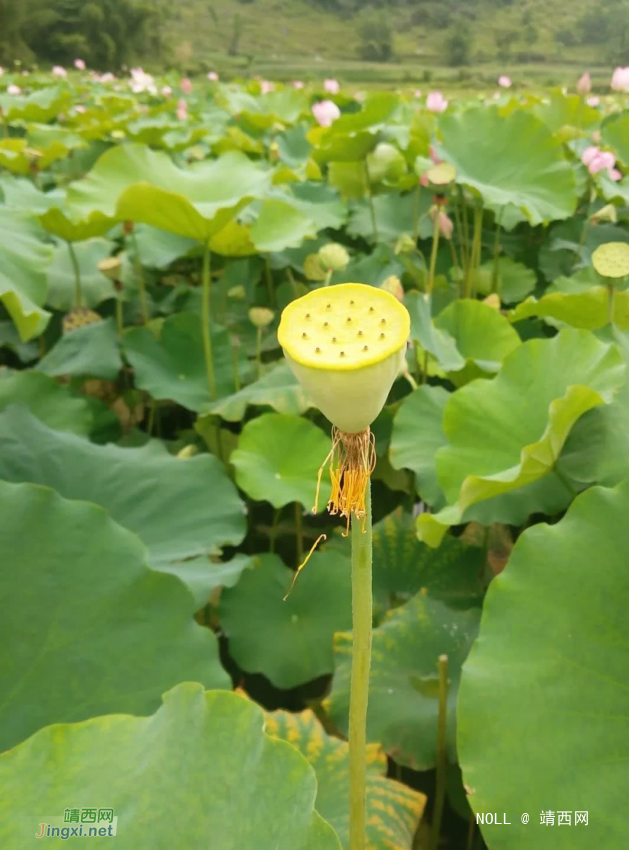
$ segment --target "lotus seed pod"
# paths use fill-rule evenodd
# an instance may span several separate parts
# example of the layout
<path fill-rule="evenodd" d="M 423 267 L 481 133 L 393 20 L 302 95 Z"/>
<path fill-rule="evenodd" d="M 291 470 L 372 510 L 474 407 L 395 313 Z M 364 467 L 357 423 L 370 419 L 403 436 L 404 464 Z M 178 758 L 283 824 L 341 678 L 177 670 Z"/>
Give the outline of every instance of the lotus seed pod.
<path fill-rule="evenodd" d="M 595 212 L 590 216 L 590 220 L 595 224 L 603 222 L 617 223 L 618 219 L 617 209 L 614 204 L 608 204 Z"/>
<path fill-rule="evenodd" d="M 326 417 L 342 432 L 353 434 L 365 431 L 382 410 L 391 387 L 401 370 L 410 329 L 410 317 L 405 307 L 389 292 L 363 284 L 348 283 L 318 289 L 290 303 L 283 311 L 277 336 L 291 369 L 306 391 Z"/>
<path fill-rule="evenodd" d="M 122 268 L 122 263 L 118 257 L 109 257 L 102 260 L 98 263 L 98 270 L 110 280 L 115 280 L 119 279 Z"/>
<path fill-rule="evenodd" d="M 246 298 L 246 293 L 244 285 L 237 285 L 230 288 L 227 293 L 228 297 L 238 301 L 244 301 Z"/>
<path fill-rule="evenodd" d="M 318 253 L 319 262 L 325 271 L 341 271 L 345 269 L 349 262 L 349 255 L 346 249 L 341 245 L 337 243 L 330 243 L 321 247 Z"/>
<path fill-rule="evenodd" d="M 453 182 L 456 177 L 456 170 L 454 166 L 446 162 L 442 162 L 428 169 L 426 176 L 430 184 L 441 187 L 446 186 Z"/>
<path fill-rule="evenodd" d="M 249 310 L 249 318 L 253 325 L 258 328 L 263 328 L 269 325 L 273 320 L 275 314 L 272 310 L 262 307 L 254 307 Z"/>
<path fill-rule="evenodd" d="M 618 242 L 610 242 L 599 246 L 592 254 L 592 262 L 595 269 L 601 276 L 611 278 L 622 278 L 629 275 L 629 244 Z"/>

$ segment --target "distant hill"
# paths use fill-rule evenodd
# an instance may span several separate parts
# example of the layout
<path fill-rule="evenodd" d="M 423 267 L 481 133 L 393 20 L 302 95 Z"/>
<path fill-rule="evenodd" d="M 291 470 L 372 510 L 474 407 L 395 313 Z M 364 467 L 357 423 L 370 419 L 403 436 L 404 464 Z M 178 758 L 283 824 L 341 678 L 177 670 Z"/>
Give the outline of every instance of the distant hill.
<path fill-rule="evenodd" d="M 420 81 L 426 69 L 471 67 L 490 76 L 497 70 L 520 68 L 523 75 L 571 77 L 582 68 L 599 66 L 606 79 L 608 69 L 624 60 L 629 64 L 629 3 L 625 0 L 603 0 L 595 5 L 588 0 L 458 0 L 365 3 L 359 0 L 189 0 L 179 6 L 169 26 L 174 57 L 183 65 L 217 66 L 217 70 L 259 72 L 268 76 L 318 78 L 332 70 L 343 74 L 348 81 L 375 78 Z M 389 45 L 387 62 L 378 62 L 383 39 Z"/>

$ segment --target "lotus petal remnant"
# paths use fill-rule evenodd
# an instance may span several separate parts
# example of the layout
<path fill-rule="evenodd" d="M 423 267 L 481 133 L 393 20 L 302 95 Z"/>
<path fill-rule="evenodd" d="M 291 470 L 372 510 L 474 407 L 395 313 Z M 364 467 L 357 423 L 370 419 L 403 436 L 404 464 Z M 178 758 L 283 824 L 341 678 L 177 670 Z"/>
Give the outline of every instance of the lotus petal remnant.
<path fill-rule="evenodd" d="M 410 316 L 400 301 L 387 291 L 359 283 L 347 283 L 315 290 L 289 304 L 283 311 L 278 336 L 289 366 L 306 391 L 333 425 L 333 446 L 319 473 L 329 461 L 333 492 L 327 509 L 333 514 L 339 513 L 349 521 L 352 512 L 359 518 L 364 516 L 366 488 L 375 463 L 375 452 L 370 426 L 382 409 L 392 385 L 402 368 L 410 326 Z"/>
<path fill-rule="evenodd" d="M 334 95 L 338 94 L 340 90 L 340 83 L 335 79 L 329 78 L 324 80 L 323 89 L 328 93 Z"/>
<path fill-rule="evenodd" d="M 612 75 L 611 86 L 612 90 L 622 92 L 629 92 L 629 67 L 617 67 Z"/>

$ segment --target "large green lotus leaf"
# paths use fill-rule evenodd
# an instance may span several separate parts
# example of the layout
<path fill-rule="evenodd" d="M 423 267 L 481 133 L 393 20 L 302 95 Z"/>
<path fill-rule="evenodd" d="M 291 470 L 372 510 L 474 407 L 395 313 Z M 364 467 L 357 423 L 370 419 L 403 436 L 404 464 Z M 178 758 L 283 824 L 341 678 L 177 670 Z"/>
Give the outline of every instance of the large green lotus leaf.
<path fill-rule="evenodd" d="M 595 846 L 618 850 L 625 847 L 629 821 L 622 798 L 629 779 L 629 766 L 625 757 L 629 708 L 626 673 L 629 662 L 629 627 L 626 615 L 629 575 L 625 566 L 629 535 L 626 519 L 629 508 L 629 485 L 627 481 L 615 489 L 593 488 L 577 497 L 564 518 L 553 527 L 542 523 L 526 531 L 518 540 L 505 571 L 492 582 L 484 607 L 480 636 L 464 668 L 459 705 L 459 751 L 471 806 L 478 812 L 513 812 L 509 830 L 483 829 L 490 850 L 585 850 Z M 540 812 L 571 812 L 572 823 L 564 829 L 540 824 Z M 589 811 L 589 825 L 574 825 L 576 811 Z M 518 813 L 529 810 L 532 822 L 523 826 Z"/>
<path fill-rule="evenodd" d="M 219 416 L 226 421 L 237 422 L 243 419 L 249 405 L 260 406 L 268 406 L 279 413 L 300 415 L 313 405 L 306 396 L 301 386 L 286 363 L 283 361 L 275 366 L 261 378 L 234 394 L 211 404 L 207 409 L 209 414 Z"/>
<path fill-rule="evenodd" d="M 484 549 L 470 546 L 451 535 L 446 536 L 439 549 L 434 549 L 419 541 L 413 516 L 399 508 L 373 526 L 373 588 L 375 621 L 379 622 L 390 609 L 397 607 L 420 591 L 428 592 L 432 598 L 458 608 L 472 607 L 481 603 L 484 587 L 480 579 L 485 558 Z M 334 535 L 324 551 L 335 550 L 350 558 L 350 541 L 339 533 Z"/>
<path fill-rule="evenodd" d="M 604 142 L 615 150 L 619 158 L 625 165 L 629 165 L 629 116 L 626 112 L 618 115 L 605 122 L 602 128 L 602 136 Z"/>
<path fill-rule="evenodd" d="M 359 111 L 345 113 L 328 128 L 327 136 L 341 136 L 350 135 L 366 129 L 375 130 L 388 124 L 399 103 L 399 98 L 394 92 L 369 92 Z"/>
<path fill-rule="evenodd" d="M 367 728 L 367 741 L 380 743 L 388 754 L 398 763 L 420 771 L 434 767 L 436 759 L 438 700 L 438 657 L 446 653 L 449 661 L 448 722 L 448 752 L 452 761 L 456 760 L 454 742 L 456 721 L 455 710 L 461 666 L 477 633 L 480 609 L 454 610 L 421 591 L 407 603 L 391 612 L 380 626 L 374 629 L 373 636 Z M 351 631 L 335 635 L 335 672 L 330 695 L 324 704 L 333 720 L 345 734 L 348 728 L 352 640 Z"/>
<path fill-rule="evenodd" d="M 6 750 L 48 724 L 81 720 L 112 712 L 146 713 L 153 710 L 164 690 L 185 679 L 197 680 L 209 687 L 229 687 L 229 678 L 219 664 L 217 642 L 213 634 L 193 623 L 193 598 L 176 578 L 154 572 L 147 565 L 147 551 L 138 538 L 114 522 L 105 511 L 93 504 L 66 500 L 52 490 L 30 484 L 12 484 L 2 481 L 0 487 L 3 522 L 0 532 L 0 549 L 2 553 L 0 643 L 4 659 L 0 676 L 4 698 L 0 711 L 0 750 Z"/>
<path fill-rule="evenodd" d="M 118 345 L 118 339 L 115 321 L 112 317 L 105 320 L 80 327 L 64 333 L 38 364 L 38 369 L 45 374 L 52 376 L 92 377 L 113 380 L 117 377 L 123 365 Z"/>
<path fill-rule="evenodd" d="M 359 200 L 365 197 L 367 187 L 364 163 L 360 162 L 347 161 L 339 162 L 334 161 L 329 163 L 328 170 L 328 183 L 337 190 L 345 201 Z"/>
<path fill-rule="evenodd" d="M 497 372 L 505 358 L 521 345 L 520 337 L 505 317 L 498 311 L 480 301 L 468 299 L 461 299 L 453 302 L 434 319 L 434 324 L 437 330 L 444 331 L 454 339 L 457 349 L 464 360 L 464 367 L 449 376 L 457 386 L 484 374 Z"/>
<path fill-rule="evenodd" d="M 6 308 L 18 329 L 22 341 L 26 341 L 42 333 L 51 315 L 43 309 L 47 293 L 46 270 L 52 258 L 52 248 L 41 241 L 42 229 L 31 214 L 13 209 L 0 207 L 0 249 L 2 256 L 0 267 L 0 300 Z"/>
<path fill-rule="evenodd" d="M 302 753 L 314 768 L 317 778 L 317 795 L 315 804 L 318 812 L 333 826 L 345 850 L 349 849 L 349 747 L 348 743 L 328 735 L 313 711 L 306 710 L 296 714 L 279 710 L 265 714 L 265 732 L 271 736 L 288 742 Z M 416 829 L 426 804 L 426 797 L 402 783 L 387 777 L 387 757 L 378 745 L 369 745 L 367 749 L 366 782 L 366 838 L 368 850 L 411 850 Z"/>
<path fill-rule="evenodd" d="M 496 291 L 503 303 L 515 303 L 520 301 L 535 289 L 537 279 L 535 271 L 520 263 L 514 261 L 508 257 L 500 257 L 497 264 Z M 492 284 L 494 272 L 494 261 L 481 265 L 474 281 L 477 292 L 484 295 L 489 295 L 492 290 Z"/>
<path fill-rule="evenodd" d="M 390 458 L 392 466 L 396 469 L 408 468 L 415 473 L 415 488 L 423 500 L 437 510 L 444 505 L 445 499 L 437 477 L 435 456 L 438 450 L 447 443 L 442 424 L 444 410 L 450 394 L 443 387 L 422 386 L 404 398 L 395 416 L 390 447 Z"/>
<path fill-rule="evenodd" d="M 350 134 L 342 134 L 338 135 L 327 132 L 327 128 L 311 128 L 307 135 L 308 141 L 315 146 L 312 152 L 313 158 L 316 162 L 322 164 L 327 163 L 331 166 L 346 163 L 361 163 L 361 169 L 363 168 L 362 163 L 367 155 L 376 145 L 378 138 L 377 134 L 368 130 L 360 131 Z"/>
<path fill-rule="evenodd" d="M 151 151 L 147 146 L 126 144 L 111 149 L 102 155 L 88 176 L 72 184 L 68 191 L 68 203 L 78 214 L 87 215 L 96 211 L 119 219 L 140 222 L 189 238 L 205 242 L 231 220 L 242 206 L 253 198 L 264 196 L 270 185 L 271 173 L 268 168 L 256 164 L 238 152 L 230 152 L 213 161 L 203 162 L 184 170 L 177 167 L 165 153 Z"/>
<path fill-rule="evenodd" d="M 96 238 L 81 242 L 73 246 L 79 268 L 84 306 L 95 307 L 106 299 L 115 297 L 113 283 L 98 270 L 98 263 L 111 255 L 112 243 L 104 239 Z M 67 244 L 60 244 L 55 247 L 52 262 L 47 272 L 48 286 L 47 305 L 57 310 L 68 311 L 75 303 L 75 275 Z"/>
<path fill-rule="evenodd" d="M 122 525 L 137 534 L 149 549 L 151 563 L 166 564 L 202 555 L 217 554 L 224 545 L 237 545 L 242 541 L 246 528 L 243 504 L 219 460 L 207 454 L 181 460 L 171 455 L 156 440 L 139 448 L 122 448 L 113 444 L 98 446 L 72 434 L 53 431 L 23 409 L 15 407 L 0 414 L 0 438 L 5 448 L 0 458 L 0 477 L 13 482 L 28 481 L 53 487 L 66 498 L 88 500 L 102 506 Z"/>
<path fill-rule="evenodd" d="M 110 230 L 115 223 L 114 217 L 106 215 L 97 210 L 87 213 L 82 216 L 78 215 L 65 203 L 61 203 L 50 206 L 44 213 L 39 215 L 40 222 L 47 231 L 60 239 L 70 242 L 80 242 L 102 236 Z"/>
<path fill-rule="evenodd" d="M 410 337 L 436 359 L 442 369 L 447 372 L 459 371 L 465 367 L 466 360 L 457 349 L 456 342 L 447 331 L 443 331 L 437 328 L 432 318 L 430 297 L 415 290 L 405 295 L 404 302 L 409 312 L 411 319 Z"/>
<path fill-rule="evenodd" d="M 240 116 L 248 123 L 259 129 L 267 130 L 278 122 L 285 124 L 294 124 L 309 107 L 309 99 L 305 92 L 293 89 L 285 89 L 264 94 L 257 97 L 242 90 L 227 91 L 222 95 L 225 99 L 230 112 L 234 115 Z"/>
<path fill-rule="evenodd" d="M 582 292 L 574 293 L 553 292 L 545 295 L 539 300 L 529 297 L 510 312 L 509 317 L 513 323 L 532 316 L 550 318 L 574 327 L 592 330 L 602 328 L 609 323 L 609 292 L 605 286 L 594 286 Z M 615 325 L 622 329 L 629 329 L 629 291 L 613 290 L 612 317 Z"/>
<path fill-rule="evenodd" d="M 292 502 L 299 502 L 310 510 L 314 503 L 318 471 L 330 451 L 330 440 L 321 429 L 307 420 L 295 416 L 276 413 L 267 413 L 248 422 L 242 431 L 238 446 L 231 456 L 231 463 L 235 468 L 237 485 L 254 500 L 270 502 L 276 509 Z M 325 505 L 329 499 L 330 487 L 327 476 L 322 481 L 319 505 Z"/>
<path fill-rule="evenodd" d="M 69 807 L 110 806 L 118 818 L 116 844 L 122 850 L 171 850 L 174 846 L 191 850 L 262 850 L 342 850 L 334 831 L 314 809 L 317 786 L 314 770 L 292 746 L 263 733 L 264 717 L 260 708 L 237 694 L 221 691 L 205 692 L 200 684 L 184 683 L 165 694 L 159 711 L 148 717 L 118 715 L 97 718 L 87 722 L 46 728 L 0 759 L 0 783 L 15 790 L 15 798 L 0 827 L 0 838 L 4 847 L 37 848 L 40 810 L 63 819 L 64 810 Z M 51 839 L 47 844 L 57 850 L 66 845 L 63 838 Z M 105 846 L 108 840 L 91 839 L 95 846 Z"/>
<path fill-rule="evenodd" d="M 162 565 L 158 564 L 152 565 L 155 569 L 176 575 L 187 587 L 194 599 L 196 608 L 200 609 L 207 604 L 214 590 L 221 587 L 233 587 L 238 581 L 244 570 L 253 566 L 253 559 L 250 555 L 237 554 L 229 561 L 224 562 L 202 556 L 179 562 Z"/>
<path fill-rule="evenodd" d="M 324 183 L 307 181 L 309 182 L 291 184 L 290 193 L 286 190 L 281 192 L 276 188 L 269 193 L 269 198 L 276 198 L 285 201 L 312 221 L 317 231 L 328 228 L 341 229 L 347 220 L 348 213 L 347 206 L 333 188 Z"/>
<path fill-rule="evenodd" d="M 135 237 L 137 241 L 139 255 L 143 266 L 159 269 L 165 269 L 176 260 L 187 255 L 191 251 L 199 246 L 197 242 L 163 230 L 140 224 L 135 229 Z"/>
<path fill-rule="evenodd" d="M 91 432 L 94 424 L 94 416 L 88 400 L 84 397 L 73 395 L 67 386 L 63 386 L 44 374 L 30 371 L 11 371 L 2 369 L 0 373 L 0 411 L 4 411 L 9 405 L 16 404 L 27 406 L 31 413 L 51 428 L 57 430 L 67 431 L 86 436 Z"/>
<path fill-rule="evenodd" d="M 393 251 L 392 247 L 384 244 L 378 244 L 370 255 L 358 255 L 353 258 L 345 270 L 333 274 L 332 283 L 353 282 L 357 281 L 374 286 L 379 286 L 391 275 L 401 276 L 404 271 L 404 267 Z"/>
<path fill-rule="evenodd" d="M 472 108 L 460 114 L 447 113 L 439 120 L 446 159 L 457 169 L 457 182 L 479 192 L 486 207 L 497 213 L 508 204 L 519 209 L 522 219 L 534 225 L 557 219 L 565 219 L 573 215 L 577 200 L 574 174 L 564 155 L 562 146 L 544 123 L 529 112 L 519 111 L 503 116 L 497 107 Z"/>
<path fill-rule="evenodd" d="M 162 323 L 159 340 L 150 328 L 142 327 L 134 328 L 124 334 L 123 344 L 126 357 L 134 370 L 136 386 L 148 392 L 155 399 L 170 399 L 190 410 L 199 411 L 211 402 L 210 390 L 205 366 L 201 318 L 197 313 L 185 312 L 170 316 Z M 217 398 L 234 393 L 235 384 L 233 343 L 229 332 L 224 328 L 212 326 L 212 349 Z M 238 349 L 238 366 L 241 378 L 246 378 L 249 370 L 248 360 L 242 349 Z"/>
<path fill-rule="evenodd" d="M 416 216 L 419 221 L 419 237 L 428 239 L 433 229 L 432 223 L 426 216 L 432 201 L 429 191 L 422 191 L 419 197 L 414 193 L 389 193 L 375 196 L 373 200 L 379 241 L 393 243 L 404 233 L 411 234 L 414 230 Z M 371 239 L 373 235 L 373 224 L 370 204 L 366 201 L 357 203 L 353 208 L 347 230 L 350 235 Z"/>
<path fill-rule="evenodd" d="M 560 90 L 552 90 L 545 101 L 536 105 L 532 111 L 537 116 L 548 126 L 553 133 L 557 133 L 567 127 L 587 127 L 599 122 L 600 116 L 599 111 L 584 103 L 583 98 L 577 94 L 565 94 Z"/>
<path fill-rule="evenodd" d="M 72 97 L 69 90 L 62 90 L 56 86 L 51 86 L 34 91 L 25 96 L 0 95 L 0 108 L 5 119 L 10 123 L 21 121 L 29 123 L 34 122 L 45 123 L 58 116 L 71 103 Z"/>
<path fill-rule="evenodd" d="M 263 673 L 277 688 L 290 689 L 332 672 L 334 668 L 332 644 L 335 632 L 351 628 L 351 572 L 349 559 L 336 552 L 314 553 L 288 597 L 284 600 L 295 574 L 275 554 L 256 555 L 253 568 L 245 572 L 236 586 L 221 593 L 219 616 L 222 630 L 229 640 L 229 652 L 240 667 L 249 673 Z"/>
<path fill-rule="evenodd" d="M 4 197 L 4 201 L 7 206 L 39 214 L 46 212 L 49 208 L 63 202 L 65 195 L 65 191 L 58 188 L 46 193 L 40 191 L 31 180 L 2 174 L 0 178 L 0 188 Z"/>
<path fill-rule="evenodd" d="M 262 204 L 259 215 L 250 229 L 250 237 L 257 250 L 261 252 L 281 251 L 287 248 L 298 248 L 306 238 L 313 238 L 316 234 L 316 228 L 312 220 L 302 212 L 283 200 L 269 200 Z"/>
<path fill-rule="evenodd" d="M 447 527 L 459 523 L 466 509 L 482 501 L 505 494 L 539 480 L 552 470 L 573 425 L 588 410 L 611 399 L 624 380 L 625 368 L 620 355 L 614 347 L 602 343 L 588 331 L 565 329 L 552 339 L 533 339 L 523 344 L 507 357 L 498 376 L 490 383 L 481 378 L 453 393 L 444 411 L 443 427 L 449 443 L 437 452 L 437 476 L 450 505 L 437 514 L 423 514 L 418 519 L 418 534 L 428 545 L 438 545 Z"/>
<path fill-rule="evenodd" d="M 13 137 L 0 140 L 0 165 L 15 174 L 25 176 L 31 174 L 34 165 L 39 171 L 44 171 L 57 161 L 65 158 L 75 149 L 87 146 L 86 142 L 78 136 L 65 132 L 60 133 L 52 131 L 57 129 L 43 125 L 45 129 L 39 128 L 35 132 L 29 131 L 28 137 Z"/>

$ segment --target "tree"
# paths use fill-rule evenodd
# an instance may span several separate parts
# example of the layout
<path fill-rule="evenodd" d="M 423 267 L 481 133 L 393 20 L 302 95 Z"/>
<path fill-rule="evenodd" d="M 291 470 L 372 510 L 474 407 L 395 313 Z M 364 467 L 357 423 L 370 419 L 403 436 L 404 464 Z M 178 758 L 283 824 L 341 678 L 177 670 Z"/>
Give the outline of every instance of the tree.
<path fill-rule="evenodd" d="M 471 39 L 469 31 L 459 29 L 451 33 L 446 42 L 446 52 L 448 64 L 455 67 L 469 64 L 471 48 Z"/>
<path fill-rule="evenodd" d="M 384 13 L 380 13 L 379 15 L 366 19 L 359 28 L 360 41 L 359 52 L 360 57 L 368 61 L 385 62 L 389 60 L 393 54 L 393 36 L 391 28 Z"/>

